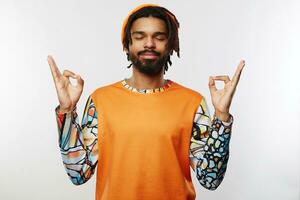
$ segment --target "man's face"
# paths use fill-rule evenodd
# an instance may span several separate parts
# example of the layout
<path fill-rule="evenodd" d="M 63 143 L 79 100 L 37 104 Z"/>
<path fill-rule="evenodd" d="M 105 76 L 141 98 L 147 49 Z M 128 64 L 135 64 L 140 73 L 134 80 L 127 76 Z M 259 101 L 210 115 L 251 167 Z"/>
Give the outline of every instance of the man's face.
<path fill-rule="evenodd" d="M 133 64 L 133 67 L 137 68 L 139 71 L 147 75 L 152 76 L 156 75 L 162 72 L 165 64 L 167 60 L 169 53 L 167 49 L 168 36 L 166 26 L 164 21 L 158 18 L 153 17 L 145 17 L 139 18 L 133 22 L 130 32 L 131 32 L 132 44 L 129 44 L 129 52 L 127 49 L 126 52 L 130 54 L 128 55 Z"/>

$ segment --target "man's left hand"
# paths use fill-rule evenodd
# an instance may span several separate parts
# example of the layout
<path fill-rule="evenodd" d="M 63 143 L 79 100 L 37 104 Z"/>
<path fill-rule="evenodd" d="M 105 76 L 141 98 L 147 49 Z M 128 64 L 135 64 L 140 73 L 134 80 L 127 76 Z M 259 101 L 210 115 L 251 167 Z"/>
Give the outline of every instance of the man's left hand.
<path fill-rule="evenodd" d="M 215 109 L 215 116 L 219 118 L 220 120 L 225 121 L 229 121 L 230 117 L 229 110 L 232 100 L 234 94 L 241 75 L 242 69 L 243 69 L 245 65 L 245 61 L 241 60 L 231 81 L 229 77 L 230 76 L 225 75 L 215 76 L 210 76 L 209 79 L 209 88 L 213 105 Z M 225 85 L 223 89 L 217 89 L 215 84 L 215 80 L 224 81 Z"/>

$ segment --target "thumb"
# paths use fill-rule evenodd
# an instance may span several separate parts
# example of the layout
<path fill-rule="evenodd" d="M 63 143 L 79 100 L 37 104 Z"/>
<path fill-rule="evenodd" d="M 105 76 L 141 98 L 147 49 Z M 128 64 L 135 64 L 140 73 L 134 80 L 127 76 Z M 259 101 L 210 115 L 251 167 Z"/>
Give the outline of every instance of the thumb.
<path fill-rule="evenodd" d="M 217 91 L 217 89 L 215 85 L 215 82 L 211 76 L 209 76 L 209 84 L 208 84 L 211 95 L 212 93 Z"/>
<path fill-rule="evenodd" d="M 70 77 L 75 78 L 75 73 L 69 70 L 64 70 L 63 72 L 63 76 L 67 77 L 68 79 Z"/>

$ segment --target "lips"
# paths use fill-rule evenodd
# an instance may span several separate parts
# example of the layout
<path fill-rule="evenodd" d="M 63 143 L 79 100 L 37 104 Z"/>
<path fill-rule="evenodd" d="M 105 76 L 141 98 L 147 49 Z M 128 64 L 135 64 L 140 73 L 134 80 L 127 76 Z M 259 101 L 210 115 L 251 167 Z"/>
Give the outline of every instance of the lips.
<path fill-rule="evenodd" d="M 153 59 L 157 57 L 157 55 L 153 53 L 144 53 L 140 55 L 142 58 L 149 59 Z"/>

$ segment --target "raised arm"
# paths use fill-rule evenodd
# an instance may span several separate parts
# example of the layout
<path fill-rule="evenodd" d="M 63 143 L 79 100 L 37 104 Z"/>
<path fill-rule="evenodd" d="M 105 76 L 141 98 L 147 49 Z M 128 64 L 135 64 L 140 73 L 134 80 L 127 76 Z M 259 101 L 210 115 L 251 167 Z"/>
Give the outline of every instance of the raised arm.
<path fill-rule="evenodd" d="M 205 98 L 203 98 L 195 115 L 190 146 L 190 162 L 191 166 L 196 173 L 197 178 L 202 186 L 213 191 L 219 186 L 223 179 L 225 174 L 229 157 L 229 143 L 231 135 L 231 130 L 233 118 L 229 112 L 230 106 L 243 69 L 245 65 L 245 61 L 241 60 L 231 80 L 228 75 L 222 75 L 210 77 L 208 86 L 210 91 L 212 101 L 215 111 L 214 117 L 212 121 L 211 120 Z M 224 81 L 224 88 L 220 89 L 216 89 L 215 81 Z"/>
<path fill-rule="evenodd" d="M 52 56 L 48 56 L 48 63 L 50 67 L 59 102 L 59 106 L 57 106 L 55 110 L 59 134 L 59 145 L 61 152 L 64 166 L 72 182 L 77 185 L 85 183 L 93 174 L 97 164 L 98 158 L 97 131 L 98 126 L 96 109 L 93 101 L 91 97 L 89 97 L 86 103 L 81 125 L 78 123 L 79 121 L 76 111 L 76 105 L 79 100 L 83 90 L 84 81 L 80 76 L 69 70 L 65 70 L 61 73 L 56 64 Z M 69 79 L 73 78 L 77 80 L 77 85 L 72 85 Z"/>

